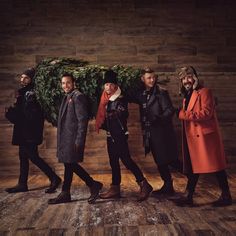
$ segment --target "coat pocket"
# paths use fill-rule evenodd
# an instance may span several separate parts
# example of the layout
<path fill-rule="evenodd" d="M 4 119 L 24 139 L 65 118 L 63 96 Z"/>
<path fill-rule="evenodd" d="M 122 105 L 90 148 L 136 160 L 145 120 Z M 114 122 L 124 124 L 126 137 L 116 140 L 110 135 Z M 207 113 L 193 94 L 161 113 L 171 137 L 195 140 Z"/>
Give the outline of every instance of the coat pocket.
<path fill-rule="evenodd" d="M 203 134 L 205 135 L 213 133 L 216 131 L 214 128 L 203 128 L 202 131 Z"/>

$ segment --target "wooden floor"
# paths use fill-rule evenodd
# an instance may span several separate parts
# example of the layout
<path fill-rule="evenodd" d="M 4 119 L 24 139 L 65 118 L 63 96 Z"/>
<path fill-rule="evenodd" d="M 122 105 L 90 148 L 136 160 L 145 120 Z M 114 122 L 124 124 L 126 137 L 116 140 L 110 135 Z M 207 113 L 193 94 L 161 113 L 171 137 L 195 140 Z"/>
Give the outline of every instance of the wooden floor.
<path fill-rule="evenodd" d="M 30 176 L 29 183 L 30 191 L 25 193 L 9 194 L 4 191 L 4 188 L 14 185 L 17 181 L 17 177 L 2 177 L 0 184 L 0 235 L 72 235 L 132 235 L 132 236 L 145 235 L 236 235 L 236 206 L 235 201 L 232 206 L 219 208 L 213 208 L 210 203 L 218 198 L 219 192 L 217 185 L 211 176 L 202 176 L 197 187 L 197 192 L 195 200 L 198 206 L 193 208 L 187 207 L 184 208 L 176 207 L 173 202 L 163 199 L 158 199 L 151 197 L 146 201 L 141 203 L 135 201 L 138 187 L 133 176 L 126 171 L 123 171 L 122 180 L 122 199 L 110 201 L 100 199 L 93 205 L 88 204 L 86 199 L 89 195 L 88 189 L 75 175 L 72 190 L 72 197 L 73 201 L 71 203 L 56 205 L 48 205 L 47 200 L 57 195 L 60 190 L 56 193 L 51 194 L 44 194 L 44 188 L 48 185 L 48 181 L 43 175 L 36 175 Z M 174 173 L 174 181 L 175 187 L 178 192 L 183 191 L 185 186 L 186 180 L 180 173 Z M 146 176 L 155 189 L 160 187 L 162 183 L 158 174 L 148 173 Z M 229 175 L 229 181 L 233 197 L 236 198 L 236 174 L 231 171 Z M 104 189 L 108 189 L 110 182 L 110 174 L 101 174 L 92 176 L 105 184 Z"/>

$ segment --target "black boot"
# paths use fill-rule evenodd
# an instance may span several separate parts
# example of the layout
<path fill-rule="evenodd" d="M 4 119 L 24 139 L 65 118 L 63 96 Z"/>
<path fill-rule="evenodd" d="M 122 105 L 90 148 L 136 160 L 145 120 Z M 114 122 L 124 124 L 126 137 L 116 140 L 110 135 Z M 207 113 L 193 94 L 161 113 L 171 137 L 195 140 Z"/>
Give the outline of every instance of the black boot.
<path fill-rule="evenodd" d="M 26 192 L 28 191 L 28 187 L 27 184 L 23 184 L 19 183 L 15 186 L 10 188 L 6 188 L 5 191 L 9 193 Z"/>
<path fill-rule="evenodd" d="M 176 205 L 180 207 L 183 207 L 188 206 L 192 207 L 194 206 L 193 199 L 193 193 L 191 193 L 188 191 L 186 191 L 183 195 L 178 198 L 173 200 Z"/>
<path fill-rule="evenodd" d="M 100 182 L 96 181 L 95 180 L 93 184 L 90 188 L 90 192 L 91 194 L 89 198 L 88 199 L 88 203 L 92 204 L 93 203 L 94 203 L 99 196 L 99 193 L 103 186 L 104 185 Z"/>
<path fill-rule="evenodd" d="M 222 193 L 218 200 L 214 202 L 213 201 L 213 206 L 216 207 L 220 207 L 232 205 L 232 199 L 230 191 L 229 190 L 226 192 L 222 192 Z"/>
<path fill-rule="evenodd" d="M 70 192 L 62 191 L 56 198 L 50 199 L 48 200 L 48 204 L 57 204 L 71 202 L 71 197 Z"/>
<path fill-rule="evenodd" d="M 55 191 L 58 187 L 62 181 L 61 178 L 56 175 L 56 176 L 51 179 L 51 183 L 49 187 L 49 189 L 48 187 L 45 191 L 45 193 L 54 193 Z"/>
<path fill-rule="evenodd" d="M 163 186 L 158 190 L 153 191 L 152 194 L 155 197 L 157 197 L 161 195 L 167 195 L 171 196 L 174 195 L 175 192 L 173 186 L 173 182 L 172 180 L 170 181 L 165 181 Z"/>
<path fill-rule="evenodd" d="M 221 207 L 225 206 L 232 205 L 232 199 L 228 183 L 228 180 L 227 175 L 225 170 L 220 171 L 216 172 L 216 176 L 218 181 L 219 186 L 221 189 L 222 193 L 218 200 L 214 202 L 213 201 L 213 206 L 217 207 Z"/>

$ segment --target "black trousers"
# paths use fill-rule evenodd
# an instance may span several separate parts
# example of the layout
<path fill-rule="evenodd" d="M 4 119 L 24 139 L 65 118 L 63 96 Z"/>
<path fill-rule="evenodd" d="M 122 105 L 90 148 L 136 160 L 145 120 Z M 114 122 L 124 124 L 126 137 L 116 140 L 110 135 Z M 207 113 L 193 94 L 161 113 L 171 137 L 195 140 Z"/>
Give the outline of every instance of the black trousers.
<path fill-rule="evenodd" d="M 158 170 L 163 181 L 166 182 L 171 182 L 172 180 L 171 174 L 169 169 L 169 165 L 168 164 L 164 164 L 160 165 L 159 163 L 157 154 L 152 150 L 155 150 L 155 147 L 152 146 L 153 144 L 151 143 L 151 150 L 153 158 L 158 168 Z"/>
<path fill-rule="evenodd" d="M 130 154 L 128 144 L 128 135 L 125 135 L 115 139 L 115 141 L 111 140 L 113 139 L 109 137 L 107 139 L 107 147 L 109 158 L 110 164 L 112 171 L 112 185 L 120 185 L 121 181 L 121 173 L 119 160 L 121 159 L 121 160 L 125 167 L 131 171 L 134 175 L 136 179 L 137 182 L 141 182 L 145 179 L 142 172 L 135 162 L 132 160 Z"/>
<path fill-rule="evenodd" d="M 229 191 L 229 187 L 228 182 L 227 175 L 225 170 L 222 170 L 214 173 L 218 182 L 218 184 L 222 192 L 225 193 Z M 189 193 L 189 194 L 193 195 L 194 192 L 199 178 L 199 174 L 197 174 L 191 173 L 187 175 L 188 181 L 186 189 Z"/>
<path fill-rule="evenodd" d="M 158 165 L 158 169 L 161 177 L 164 182 L 171 182 L 172 180 L 171 174 L 169 169 L 168 165 Z"/>
<path fill-rule="evenodd" d="M 55 173 L 52 169 L 39 155 L 38 152 L 38 145 L 34 144 L 27 144 L 25 145 L 20 145 L 19 148 L 20 171 L 19 182 L 21 184 L 27 185 L 29 169 L 29 160 L 39 168 L 50 180 L 57 175 Z"/>
<path fill-rule="evenodd" d="M 93 185 L 94 181 L 92 177 L 90 177 L 90 175 L 77 163 L 64 163 L 64 180 L 62 188 L 62 191 L 65 191 L 70 192 L 70 190 L 72 182 L 73 177 L 73 173 L 75 173 L 85 182 L 87 186 L 91 187 Z"/>

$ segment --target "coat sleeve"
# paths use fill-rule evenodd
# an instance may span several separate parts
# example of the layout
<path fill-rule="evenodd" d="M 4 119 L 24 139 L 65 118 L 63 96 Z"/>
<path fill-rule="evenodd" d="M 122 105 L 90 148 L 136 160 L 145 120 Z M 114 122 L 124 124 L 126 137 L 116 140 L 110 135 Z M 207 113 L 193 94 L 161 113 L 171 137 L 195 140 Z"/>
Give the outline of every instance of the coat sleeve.
<path fill-rule="evenodd" d="M 23 100 L 23 96 L 18 96 L 16 101 L 13 106 L 10 107 L 6 110 L 5 115 L 5 116 L 11 123 L 16 124 L 20 122 L 23 118 L 23 114 L 22 109 L 20 104 L 22 104 Z"/>
<path fill-rule="evenodd" d="M 158 116 L 158 118 L 163 119 L 163 120 L 171 118 L 174 114 L 175 110 L 172 104 L 169 94 L 166 90 L 164 90 L 161 92 L 161 96 L 159 98 L 159 102 L 162 109 L 162 113 Z"/>
<path fill-rule="evenodd" d="M 182 109 L 179 113 L 179 119 L 183 120 L 196 121 L 205 121 L 211 119 L 214 113 L 215 107 L 214 99 L 210 90 L 205 88 L 200 95 L 200 103 L 201 105 L 199 110 L 190 111 L 186 110 L 186 111 Z"/>
<path fill-rule="evenodd" d="M 117 101 L 113 102 L 110 107 L 110 109 L 108 113 L 108 118 L 111 119 L 118 119 L 116 118 L 123 119 L 127 119 L 129 114 L 128 111 L 128 103 L 126 99 L 127 98 L 120 98 L 122 99 L 117 99 Z"/>
<path fill-rule="evenodd" d="M 19 120 L 21 118 L 19 118 L 21 113 L 20 113 L 19 109 L 16 108 L 18 107 L 9 107 L 7 111 L 5 113 L 6 120 L 7 118 L 9 122 L 10 121 L 12 124 L 16 124 Z"/>
<path fill-rule="evenodd" d="M 76 117 L 78 121 L 78 126 L 76 138 L 75 143 L 76 144 L 80 146 L 83 146 L 85 143 L 87 130 L 88 122 L 88 105 L 86 97 L 84 95 L 80 94 L 75 97 L 75 102 L 74 100 L 75 107 L 75 111 Z"/>
<path fill-rule="evenodd" d="M 42 117 L 42 113 L 43 113 L 40 105 L 38 101 L 37 100 L 36 96 L 34 92 L 28 92 L 25 96 L 25 101 L 23 109 L 24 119 L 29 120 L 27 121 L 36 120 Z"/>

